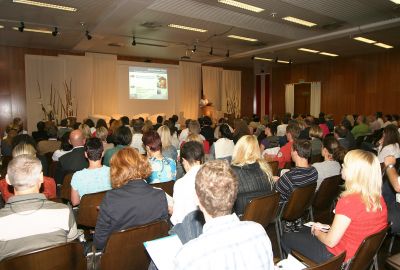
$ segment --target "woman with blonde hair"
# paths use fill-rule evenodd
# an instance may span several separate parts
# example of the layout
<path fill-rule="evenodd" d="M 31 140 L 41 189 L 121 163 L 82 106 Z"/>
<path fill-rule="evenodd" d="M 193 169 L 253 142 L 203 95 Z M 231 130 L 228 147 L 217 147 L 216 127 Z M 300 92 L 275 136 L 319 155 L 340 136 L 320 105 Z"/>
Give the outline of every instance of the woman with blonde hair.
<path fill-rule="evenodd" d="M 120 150 L 113 155 L 110 162 L 110 171 L 112 190 L 108 191 L 102 201 L 96 225 L 94 239 L 94 243 L 97 249 L 103 249 L 109 237 L 113 232 L 122 230 L 149 223 L 154 221 L 168 218 L 168 211 L 167 200 L 165 194 L 162 190 L 154 188 L 146 183 L 145 179 L 151 174 L 151 167 L 146 157 L 142 156 L 134 148 L 127 147 Z"/>
<path fill-rule="evenodd" d="M 236 214 L 241 215 L 243 214 L 247 203 L 253 198 L 272 193 L 274 190 L 274 185 L 271 168 L 265 160 L 261 158 L 258 142 L 256 137 L 252 135 L 245 135 L 240 138 L 233 150 L 231 166 L 238 179 L 239 185 L 237 199 L 234 206 L 234 210 Z"/>
<path fill-rule="evenodd" d="M 354 150 L 347 153 L 344 160 L 342 172 L 342 177 L 345 181 L 345 190 L 341 195 L 337 203 L 335 211 L 335 216 L 331 226 L 319 223 L 316 223 L 312 226 L 310 234 L 310 229 L 304 227 L 300 232 L 284 234 L 282 240 L 282 247 L 288 254 L 292 249 L 297 251 L 316 262 L 321 263 L 334 256 L 346 251 L 346 261 L 352 258 L 360 245 L 365 238 L 384 229 L 387 225 L 387 208 L 384 200 L 381 194 L 382 183 L 381 170 L 378 158 L 372 153 L 360 150 Z"/>
<path fill-rule="evenodd" d="M 177 150 L 172 144 L 172 138 L 170 130 L 168 126 L 164 125 L 158 128 L 157 133 L 160 135 L 162 147 L 161 152 L 164 157 L 167 157 L 172 159 L 176 161 L 177 159 Z"/>
<path fill-rule="evenodd" d="M 87 124 L 83 124 L 79 125 L 79 128 L 82 132 L 85 138 L 88 139 L 92 137 L 92 132 L 90 128 Z"/>

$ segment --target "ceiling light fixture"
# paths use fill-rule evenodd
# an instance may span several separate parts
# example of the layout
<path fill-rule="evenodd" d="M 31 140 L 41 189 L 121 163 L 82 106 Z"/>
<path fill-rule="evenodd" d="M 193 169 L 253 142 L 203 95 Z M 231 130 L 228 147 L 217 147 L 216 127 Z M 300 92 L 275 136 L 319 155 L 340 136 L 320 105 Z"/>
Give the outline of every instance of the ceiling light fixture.
<path fill-rule="evenodd" d="M 32 32 L 37 33 L 52 34 L 52 31 L 50 30 L 37 29 L 31 28 L 26 28 L 24 27 L 22 31 L 21 31 L 20 27 L 14 27 L 11 29 L 22 32 Z"/>
<path fill-rule="evenodd" d="M 256 60 L 267 61 L 271 62 L 275 60 L 267 58 L 259 57 L 255 57 L 252 59 Z"/>
<path fill-rule="evenodd" d="M 53 32 L 52 33 L 52 34 L 54 37 L 58 35 L 58 29 L 59 28 L 55 27 Z"/>
<path fill-rule="evenodd" d="M 279 63 L 290 64 L 290 62 L 289 61 L 281 60 L 278 59 L 277 62 Z"/>
<path fill-rule="evenodd" d="M 371 44 L 376 43 L 376 41 L 366 38 L 362 37 L 354 37 L 356 38 L 352 38 L 355 40 L 366 43 Z"/>
<path fill-rule="evenodd" d="M 5 27 L 2 25 L 0 25 L 0 29 L 3 29 Z"/>
<path fill-rule="evenodd" d="M 282 18 L 282 19 L 290 22 L 302 25 L 309 27 L 312 27 L 318 25 L 315 23 L 311 22 L 297 18 L 289 16 L 285 17 Z"/>
<path fill-rule="evenodd" d="M 235 35 L 228 35 L 229 38 L 237 39 L 242 40 L 253 42 L 257 42 L 258 40 L 258 39 L 246 37 Z"/>
<path fill-rule="evenodd" d="M 136 40 L 134 35 L 133 37 L 131 45 L 133 46 L 136 46 Z"/>
<path fill-rule="evenodd" d="M 400 4 L 400 0 L 389 0 L 392 2 L 396 4 Z"/>
<path fill-rule="evenodd" d="M 318 53 L 320 51 L 305 48 L 299 48 L 298 50 L 306 52 L 314 53 Z"/>
<path fill-rule="evenodd" d="M 25 27 L 24 22 L 20 22 L 20 25 L 17 29 L 18 31 L 23 32 Z"/>
<path fill-rule="evenodd" d="M 325 52 L 320 52 L 319 54 L 327 56 L 335 57 L 339 56 L 339 55 L 331 53 Z"/>
<path fill-rule="evenodd" d="M 209 54 L 209 55 L 213 55 L 213 47 L 211 47 Z"/>
<path fill-rule="evenodd" d="M 198 32 L 202 32 L 203 33 L 208 31 L 209 30 L 197 28 L 186 26 L 174 24 L 169 24 L 168 27 L 180 29 L 192 31 Z"/>
<path fill-rule="evenodd" d="M 381 47 L 386 49 L 390 49 L 394 47 L 392 46 L 384 43 L 378 42 L 374 44 L 373 45 Z"/>
<path fill-rule="evenodd" d="M 228 49 L 225 56 L 228 58 L 230 57 L 230 53 L 229 49 Z"/>
<path fill-rule="evenodd" d="M 90 31 L 86 30 L 85 35 L 87 39 L 87 40 L 91 40 L 92 38 L 92 37 L 89 32 Z"/>
<path fill-rule="evenodd" d="M 251 5 L 237 1 L 233 0 L 218 0 L 219 3 L 221 3 L 233 6 L 239 8 L 247 10 L 258 13 L 264 11 L 264 9 Z"/>
<path fill-rule="evenodd" d="M 14 3 L 17 3 L 31 5 L 35 6 L 48 8 L 57 9 L 65 11 L 76 12 L 77 10 L 77 8 L 52 4 L 41 2 L 34 1 L 28 0 L 13 0 Z"/>

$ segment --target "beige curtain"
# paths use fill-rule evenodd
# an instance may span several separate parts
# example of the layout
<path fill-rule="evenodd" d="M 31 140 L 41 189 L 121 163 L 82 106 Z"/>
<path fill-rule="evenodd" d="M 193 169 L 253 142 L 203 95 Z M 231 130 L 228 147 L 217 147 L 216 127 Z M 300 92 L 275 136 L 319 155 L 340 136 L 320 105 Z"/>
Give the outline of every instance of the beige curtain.
<path fill-rule="evenodd" d="M 222 96 L 221 100 L 222 104 L 221 106 L 223 112 L 232 113 L 236 116 L 239 117 L 241 113 L 240 111 L 241 105 L 241 71 L 223 70 L 222 73 Z"/>
<path fill-rule="evenodd" d="M 117 55 L 111 55 L 91 53 L 87 53 L 86 56 L 92 59 L 93 71 L 93 114 L 103 114 L 110 115 L 114 114 L 117 110 L 116 105 L 117 95 L 118 93 L 116 77 L 117 73 Z"/>
<path fill-rule="evenodd" d="M 293 116 L 294 110 L 294 84 L 286 84 L 285 87 L 285 110 L 287 113 L 291 113 Z"/>
<path fill-rule="evenodd" d="M 218 67 L 211 67 L 203 66 L 202 69 L 203 91 L 203 92 L 207 97 L 208 100 L 213 103 L 215 110 L 221 110 L 221 93 L 222 73 L 223 69 Z"/>
<path fill-rule="evenodd" d="M 189 118 L 193 119 L 197 119 L 199 114 L 199 103 L 201 91 L 201 63 L 195 63 L 187 62 L 179 61 L 179 89 L 180 95 L 177 101 L 177 106 L 178 110 L 183 117 L 187 119 Z"/>
<path fill-rule="evenodd" d="M 313 116 L 318 117 L 319 113 L 320 113 L 321 99 L 321 82 L 312 82 L 311 84 L 311 88 L 310 107 L 310 114 Z"/>

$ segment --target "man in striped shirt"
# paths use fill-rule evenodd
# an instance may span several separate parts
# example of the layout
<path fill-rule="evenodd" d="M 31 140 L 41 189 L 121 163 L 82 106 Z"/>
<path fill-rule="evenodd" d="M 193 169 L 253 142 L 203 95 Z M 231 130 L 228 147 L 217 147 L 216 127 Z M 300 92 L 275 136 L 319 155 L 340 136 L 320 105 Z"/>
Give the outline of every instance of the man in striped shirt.
<path fill-rule="evenodd" d="M 311 142 L 307 140 L 303 140 L 299 139 L 294 141 L 291 151 L 291 156 L 296 166 L 289 171 L 282 175 L 279 179 L 277 183 L 276 189 L 280 194 L 280 203 L 284 203 L 288 201 L 291 194 L 295 188 L 306 186 L 316 182 L 318 178 L 318 174 L 317 170 L 313 167 L 309 165 L 308 159 L 311 153 Z"/>
<path fill-rule="evenodd" d="M 16 157 L 9 163 L 7 171 L 6 180 L 8 184 L 13 186 L 15 195 L 8 200 L 4 208 L 0 210 L 0 260 L 10 256 L 18 255 L 54 245 L 71 241 L 77 237 L 77 226 L 72 212 L 70 208 L 63 204 L 48 201 L 44 195 L 38 192 L 43 181 L 42 165 L 38 159 L 29 155 L 21 155 Z"/>

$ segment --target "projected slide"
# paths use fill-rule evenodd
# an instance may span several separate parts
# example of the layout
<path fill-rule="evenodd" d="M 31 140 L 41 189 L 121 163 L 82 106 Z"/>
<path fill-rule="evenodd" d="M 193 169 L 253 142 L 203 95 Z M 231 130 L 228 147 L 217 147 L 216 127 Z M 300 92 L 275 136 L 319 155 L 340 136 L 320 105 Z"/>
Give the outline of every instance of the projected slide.
<path fill-rule="evenodd" d="M 167 69 L 158 68 L 138 67 L 129 67 L 129 99 L 145 99 L 168 100 L 168 86 Z"/>

